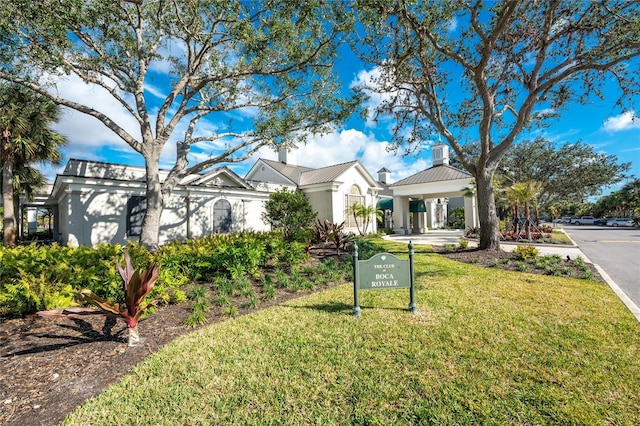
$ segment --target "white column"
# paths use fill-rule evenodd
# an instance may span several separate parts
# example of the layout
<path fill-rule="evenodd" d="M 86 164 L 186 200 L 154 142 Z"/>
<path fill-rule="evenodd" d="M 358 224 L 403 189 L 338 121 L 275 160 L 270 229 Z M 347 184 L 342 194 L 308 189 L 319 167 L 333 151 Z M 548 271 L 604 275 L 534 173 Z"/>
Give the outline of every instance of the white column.
<path fill-rule="evenodd" d="M 427 226 L 432 229 L 435 229 L 435 204 L 433 199 L 428 199 L 430 200 L 425 200 L 425 204 L 427 208 L 427 214 L 428 218 L 427 222 Z"/>
<path fill-rule="evenodd" d="M 422 233 L 427 233 L 428 231 L 427 214 L 426 212 L 422 212 L 420 213 L 416 213 L 419 219 L 419 232 Z M 426 200 L 425 202 L 425 208 L 426 206 Z"/>
<path fill-rule="evenodd" d="M 36 208 L 31 207 L 26 209 L 27 211 L 28 233 L 29 236 L 31 236 L 37 232 L 37 208 Z"/>
<path fill-rule="evenodd" d="M 409 223 L 409 201 L 408 197 L 394 197 L 393 202 L 394 209 L 393 213 L 394 227 L 394 233 L 402 235 L 410 234 Z"/>
<path fill-rule="evenodd" d="M 465 225 L 466 229 L 476 228 L 479 226 L 479 222 L 477 210 L 477 200 L 475 196 L 471 197 L 464 197 L 464 205 L 465 221 Z"/>

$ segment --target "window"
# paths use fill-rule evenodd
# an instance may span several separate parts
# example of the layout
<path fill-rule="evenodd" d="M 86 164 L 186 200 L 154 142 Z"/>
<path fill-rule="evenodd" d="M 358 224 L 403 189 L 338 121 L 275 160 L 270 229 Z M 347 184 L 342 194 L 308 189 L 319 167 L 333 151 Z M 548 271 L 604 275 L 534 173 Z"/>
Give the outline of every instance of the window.
<path fill-rule="evenodd" d="M 222 199 L 217 201 L 214 205 L 213 216 L 213 224 L 214 232 L 219 233 L 227 233 L 231 231 L 232 220 L 231 211 L 231 204 L 226 200 Z"/>
<path fill-rule="evenodd" d="M 141 235 L 142 223 L 147 209 L 146 196 L 131 196 L 127 202 L 127 219 L 126 228 L 127 236 L 132 237 L 139 236 Z"/>
<path fill-rule="evenodd" d="M 350 207 L 357 203 L 365 206 L 365 197 L 361 195 L 360 188 L 356 185 L 352 185 L 348 194 L 345 194 L 345 227 L 356 227 L 357 225 L 356 221 L 352 214 L 347 214 Z"/>

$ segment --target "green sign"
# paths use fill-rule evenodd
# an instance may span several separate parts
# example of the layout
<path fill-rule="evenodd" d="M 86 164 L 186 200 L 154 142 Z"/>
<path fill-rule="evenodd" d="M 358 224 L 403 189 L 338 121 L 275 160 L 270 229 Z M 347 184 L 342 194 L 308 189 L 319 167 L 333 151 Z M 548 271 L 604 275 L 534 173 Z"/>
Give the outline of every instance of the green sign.
<path fill-rule="evenodd" d="M 371 289 L 410 288 L 409 259 L 401 259 L 389 253 L 380 253 L 367 260 L 359 261 L 359 286 L 360 290 Z"/>
<path fill-rule="evenodd" d="M 388 289 L 396 289 L 409 288 L 410 303 L 409 304 L 409 311 L 413 313 L 417 313 L 417 309 L 415 301 L 415 294 L 413 264 L 413 245 L 410 241 L 408 248 L 409 248 L 409 259 L 401 259 L 389 253 L 383 253 L 377 254 L 367 260 L 358 261 L 358 248 L 356 243 L 354 246 L 354 306 L 353 311 L 355 316 L 360 316 L 361 310 L 359 303 L 359 290 Z"/>

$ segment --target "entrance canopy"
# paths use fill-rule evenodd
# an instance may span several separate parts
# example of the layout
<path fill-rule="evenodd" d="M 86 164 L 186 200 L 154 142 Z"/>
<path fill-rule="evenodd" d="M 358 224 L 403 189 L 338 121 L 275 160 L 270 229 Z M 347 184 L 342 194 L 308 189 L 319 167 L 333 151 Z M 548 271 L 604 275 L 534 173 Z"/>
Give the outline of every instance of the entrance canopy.
<path fill-rule="evenodd" d="M 465 223 L 467 227 L 477 227 L 477 213 L 475 197 L 470 194 L 474 184 L 473 177 L 468 173 L 445 164 L 439 164 L 390 185 L 394 200 L 390 204 L 387 199 L 381 200 L 380 204 L 391 207 L 393 214 L 393 224 L 394 232 L 398 234 L 408 234 L 416 232 L 425 232 L 429 230 L 446 225 L 447 204 L 451 198 L 463 198 L 465 214 Z"/>
<path fill-rule="evenodd" d="M 427 212 L 427 209 L 424 200 L 411 200 L 409 204 L 409 211 L 413 213 L 420 213 Z M 376 207 L 379 210 L 388 210 L 393 211 L 393 198 L 383 198 L 378 201 Z"/>

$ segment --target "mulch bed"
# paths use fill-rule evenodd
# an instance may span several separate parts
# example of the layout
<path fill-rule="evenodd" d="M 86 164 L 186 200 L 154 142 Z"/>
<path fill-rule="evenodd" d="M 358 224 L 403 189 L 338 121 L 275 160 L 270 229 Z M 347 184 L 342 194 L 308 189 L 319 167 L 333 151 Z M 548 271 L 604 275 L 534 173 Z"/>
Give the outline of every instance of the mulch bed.
<path fill-rule="evenodd" d="M 72 318 L 44 318 L 34 315 L 17 319 L 0 319 L 0 425 L 28 426 L 39 425 L 45 426 L 59 424 L 62 419 L 86 400 L 99 394 L 102 389 L 123 377 L 132 367 L 176 338 L 194 330 L 184 326 L 184 321 L 191 313 L 188 302 L 180 305 L 159 307 L 155 314 L 143 319 L 139 326 L 140 335 L 144 340 L 138 347 L 126 347 L 126 326 L 122 320 L 100 315 L 95 315 Z M 445 257 L 481 266 L 493 267 L 495 259 L 513 259 L 513 252 L 490 252 L 475 250 L 446 251 L 435 248 Z M 312 291 L 292 292 L 280 289 L 275 299 L 261 302 L 258 309 L 262 309 L 327 288 L 323 287 Z M 209 324 L 227 319 L 221 312 L 212 310 L 208 313 Z M 499 262 L 501 269 L 515 269 L 516 261 L 507 264 Z M 258 310 L 238 308 L 238 315 Z M 594 271 L 594 276 L 599 280 L 599 275 Z"/>
<path fill-rule="evenodd" d="M 86 400 L 99 394 L 102 389 L 126 375 L 132 367 L 176 338 L 195 330 L 184 325 L 184 321 L 192 312 L 189 301 L 181 304 L 159 307 L 155 313 L 141 320 L 138 327 L 142 342 L 137 347 L 128 347 L 126 326 L 121 319 L 100 315 L 90 315 L 74 318 L 44 318 L 34 315 L 0 322 L 0 425 L 26 426 L 59 424 L 64 417 Z M 329 288 L 325 286 L 313 291 L 291 292 L 280 288 L 276 298 L 268 301 L 261 300 L 259 308 L 247 309 L 238 307 L 238 316 Z M 212 307 L 207 314 L 207 325 L 227 319 L 219 307 Z"/>
<path fill-rule="evenodd" d="M 510 251 L 493 251 L 481 250 L 474 248 L 454 250 L 447 250 L 443 247 L 438 246 L 434 246 L 434 251 L 443 256 L 458 261 L 484 267 L 521 272 L 518 266 L 522 261 L 517 258 L 515 253 Z M 563 259 L 561 266 L 565 273 L 559 276 L 582 279 L 584 276 L 584 271 L 582 266 L 575 262 L 575 259 Z M 537 274 L 547 275 L 547 271 L 528 263 L 526 272 Z M 594 280 L 605 282 L 593 264 L 586 264 L 592 274 Z"/>

